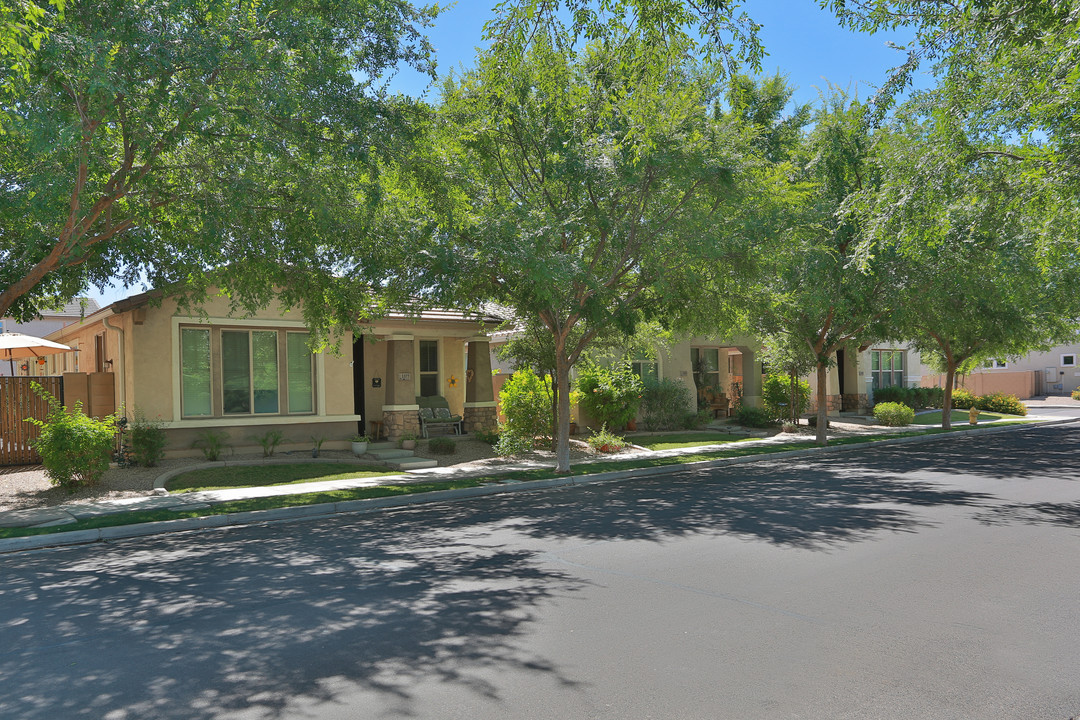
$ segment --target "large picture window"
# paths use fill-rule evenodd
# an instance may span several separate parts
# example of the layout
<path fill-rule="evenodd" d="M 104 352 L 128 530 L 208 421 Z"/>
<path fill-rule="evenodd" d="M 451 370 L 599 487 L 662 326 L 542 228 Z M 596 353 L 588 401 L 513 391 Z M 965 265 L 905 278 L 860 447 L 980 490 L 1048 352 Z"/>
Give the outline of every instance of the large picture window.
<path fill-rule="evenodd" d="M 695 385 L 699 391 L 707 387 L 711 387 L 718 391 L 720 390 L 719 353 L 719 348 L 691 348 L 691 363 Z"/>
<path fill-rule="evenodd" d="M 203 417 L 249 415 L 302 414 L 314 412 L 314 384 L 312 356 L 307 347 L 308 333 L 258 329 L 208 328 L 180 328 L 181 379 L 181 412 L 183 417 Z"/>
<path fill-rule="evenodd" d="M 871 359 L 872 389 L 895 386 L 904 387 L 904 350 L 871 350 Z"/>

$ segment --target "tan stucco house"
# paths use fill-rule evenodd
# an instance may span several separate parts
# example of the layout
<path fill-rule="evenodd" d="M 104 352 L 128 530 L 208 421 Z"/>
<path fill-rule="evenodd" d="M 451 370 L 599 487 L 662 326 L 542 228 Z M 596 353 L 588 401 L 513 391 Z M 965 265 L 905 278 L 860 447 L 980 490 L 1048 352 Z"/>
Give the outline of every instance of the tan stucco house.
<path fill-rule="evenodd" d="M 310 353 L 308 331 L 299 312 L 272 305 L 249 317 L 232 316 L 227 298 L 213 298 L 203 305 L 201 316 L 185 312 L 169 297 L 157 300 L 148 292 L 119 301 L 47 336 L 72 347 L 73 353 L 55 356 L 37 373 L 65 375 L 65 401 L 81 398 L 97 416 L 111 411 L 110 402 L 132 418 L 136 410 L 163 422 L 169 436 L 168 456 L 197 455 L 191 444 L 203 430 L 214 429 L 228 431 L 230 444 L 238 453 L 257 450 L 256 436 L 276 428 L 286 436 L 280 451 L 311 449 L 313 437 L 324 438 L 326 449 L 347 449 L 349 437 L 359 432 L 396 439 L 403 433 L 419 431 L 417 395 L 442 395 L 454 413 L 465 415 L 466 430 L 494 426 L 495 404 L 492 388 L 487 331 L 497 325 L 500 319 L 446 310 L 400 312 L 366 325 L 362 336 L 341 341 L 338 353 Z M 76 364 L 64 355 L 78 356 L 81 373 L 63 372 Z M 86 387 L 97 387 L 98 398 L 84 398 Z M 102 389 L 112 383 L 111 399 Z"/>

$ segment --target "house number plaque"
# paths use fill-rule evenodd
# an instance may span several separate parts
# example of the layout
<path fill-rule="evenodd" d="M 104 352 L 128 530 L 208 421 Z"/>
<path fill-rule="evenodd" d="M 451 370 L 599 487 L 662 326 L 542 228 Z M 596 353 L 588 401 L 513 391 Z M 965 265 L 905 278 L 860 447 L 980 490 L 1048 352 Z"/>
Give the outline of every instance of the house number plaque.
<path fill-rule="evenodd" d="M 411 380 L 411 373 L 403 372 L 398 374 L 398 381 L 407 381 Z"/>

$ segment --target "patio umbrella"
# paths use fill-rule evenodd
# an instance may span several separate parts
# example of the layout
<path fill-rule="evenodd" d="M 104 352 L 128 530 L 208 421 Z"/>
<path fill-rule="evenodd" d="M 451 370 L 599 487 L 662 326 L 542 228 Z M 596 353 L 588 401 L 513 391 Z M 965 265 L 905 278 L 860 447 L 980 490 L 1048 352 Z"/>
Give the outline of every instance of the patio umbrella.
<path fill-rule="evenodd" d="M 14 375 L 14 360 L 28 358 L 38 358 L 48 355 L 72 351 L 69 346 L 39 338 L 19 333 L 0 333 L 0 360 L 8 359 L 12 375 Z"/>

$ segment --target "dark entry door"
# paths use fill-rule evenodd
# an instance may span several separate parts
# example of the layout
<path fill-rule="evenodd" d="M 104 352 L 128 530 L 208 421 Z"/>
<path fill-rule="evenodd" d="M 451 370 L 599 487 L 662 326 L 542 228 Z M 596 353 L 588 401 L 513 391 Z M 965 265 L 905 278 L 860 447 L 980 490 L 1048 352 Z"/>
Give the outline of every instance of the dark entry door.
<path fill-rule="evenodd" d="M 362 419 L 358 421 L 357 432 L 361 435 L 365 434 L 366 414 L 365 408 L 364 355 L 364 347 L 365 339 L 356 337 L 353 344 L 352 353 L 353 386 L 354 392 L 354 413 L 360 415 Z"/>

